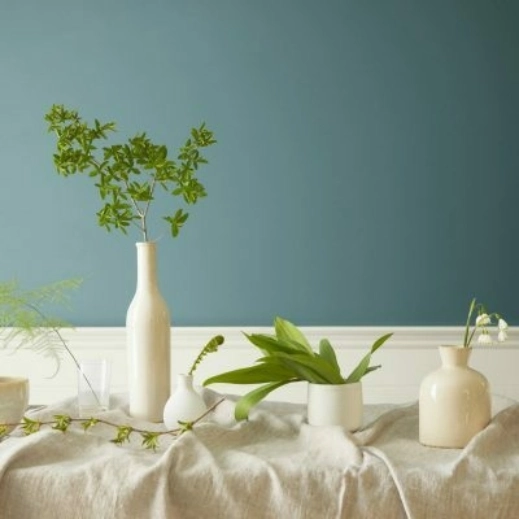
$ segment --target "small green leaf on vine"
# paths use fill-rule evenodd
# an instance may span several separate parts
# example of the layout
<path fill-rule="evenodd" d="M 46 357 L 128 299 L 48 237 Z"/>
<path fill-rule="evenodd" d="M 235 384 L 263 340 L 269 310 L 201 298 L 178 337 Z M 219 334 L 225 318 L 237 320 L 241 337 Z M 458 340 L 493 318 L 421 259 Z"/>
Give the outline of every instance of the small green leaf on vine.
<path fill-rule="evenodd" d="M 178 421 L 178 423 L 180 427 L 180 434 L 190 431 L 193 429 L 193 422 L 188 422 Z"/>
<path fill-rule="evenodd" d="M 125 442 L 129 442 L 130 440 L 130 436 L 134 429 L 130 426 L 124 425 L 120 426 L 117 426 L 117 434 L 115 438 L 111 440 L 114 443 L 120 445 L 124 443 Z"/>
<path fill-rule="evenodd" d="M 81 425 L 85 432 L 95 425 L 99 422 L 99 420 L 95 418 L 89 418 L 81 423 Z"/>
<path fill-rule="evenodd" d="M 147 432 L 149 431 L 141 433 L 141 435 L 143 439 L 142 444 L 146 449 L 150 449 L 154 451 L 158 448 L 159 444 L 159 437 L 160 433 L 154 432 Z"/>
<path fill-rule="evenodd" d="M 68 429 L 71 423 L 71 417 L 67 415 L 54 415 L 54 417 L 56 421 L 53 427 L 52 428 L 59 431 L 66 432 Z"/>
<path fill-rule="evenodd" d="M 41 426 L 41 422 L 39 421 L 33 420 L 29 418 L 24 416 L 22 422 L 21 427 L 25 434 L 28 435 L 35 433 L 39 431 Z"/>
<path fill-rule="evenodd" d="M 2 424 L 0 424 L 0 438 L 6 435 L 8 431 L 8 427 L 6 425 Z"/>

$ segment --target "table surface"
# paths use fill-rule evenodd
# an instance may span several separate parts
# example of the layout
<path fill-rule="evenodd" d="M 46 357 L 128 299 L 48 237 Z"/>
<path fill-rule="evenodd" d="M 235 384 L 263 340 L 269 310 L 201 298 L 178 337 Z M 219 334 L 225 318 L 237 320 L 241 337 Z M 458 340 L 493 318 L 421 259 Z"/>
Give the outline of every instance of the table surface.
<path fill-rule="evenodd" d="M 502 518 L 519 518 L 519 403 L 494 396 L 494 416 L 490 425 L 473 439 L 465 449 L 441 449 L 425 447 L 418 443 L 418 404 L 365 406 L 364 427 L 353 435 L 339 427 L 312 427 L 305 423 L 303 405 L 265 402 L 252 412 L 249 422 L 236 423 L 233 418 L 234 402 L 230 395 L 221 404 L 192 430 L 177 437 L 161 436 L 156 452 L 142 448 L 143 436 L 138 432 L 131 433 L 129 442 L 119 445 L 113 444 L 116 428 L 100 423 L 85 431 L 74 422 L 65 433 L 43 425 L 40 432 L 25 437 L 19 428 L 0 444 L 0 498 L 2 518 L 159 518 L 163 517 L 240 519 L 271 518 L 435 518 L 441 517 Z M 164 431 L 164 425 L 147 423 L 128 417 L 125 396 L 114 396 L 112 409 L 99 415 L 101 419 L 136 429 Z M 77 416 L 76 402 L 71 399 L 28 413 L 33 420 L 53 422 L 55 415 Z M 207 389 L 203 396 L 209 406 L 221 396 Z"/>

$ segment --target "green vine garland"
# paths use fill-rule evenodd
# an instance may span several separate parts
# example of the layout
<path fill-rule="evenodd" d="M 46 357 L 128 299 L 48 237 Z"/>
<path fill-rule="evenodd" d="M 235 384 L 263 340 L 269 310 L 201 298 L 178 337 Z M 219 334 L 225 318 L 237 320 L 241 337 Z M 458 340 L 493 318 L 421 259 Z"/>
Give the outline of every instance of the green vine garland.
<path fill-rule="evenodd" d="M 184 433 L 193 429 L 195 425 L 218 407 L 225 399 L 223 398 L 212 405 L 209 409 L 196 419 L 190 422 L 179 422 L 179 427 L 174 429 L 163 431 L 151 431 L 144 429 L 136 428 L 125 424 L 121 425 L 115 424 L 105 419 L 92 417 L 88 418 L 74 418 L 65 414 L 53 415 L 54 420 L 48 421 L 33 420 L 25 415 L 20 423 L 8 424 L 0 424 L 0 440 L 7 436 L 8 432 L 11 427 L 20 427 L 26 436 L 39 432 L 42 426 L 49 426 L 53 429 L 64 433 L 68 431 L 72 424 L 79 424 L 86 433 L 93 427 L 99 424 L 103 424 L 111 427 L 116 430 L 115 436 L 110 441 L 117 445 L 122 445 L 126 442 L 129 442 L 132 434 L 139 434 L 142 439 L 142 445 L 145 449 L 156 451 L 159 446 L 159 438 L 166 435 L 177 437 Z"/>

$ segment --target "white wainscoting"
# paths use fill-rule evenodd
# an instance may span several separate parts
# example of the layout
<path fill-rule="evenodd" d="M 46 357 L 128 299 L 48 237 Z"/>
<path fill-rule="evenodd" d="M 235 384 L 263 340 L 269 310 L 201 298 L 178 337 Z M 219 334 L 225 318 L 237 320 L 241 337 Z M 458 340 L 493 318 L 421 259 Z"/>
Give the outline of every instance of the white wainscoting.
<path fill-rule="evenodd" d="M 397 403 L 417 400 L 420 381 L 439 365 L 438 345 L 454 344 L 462 337 L 463 329 L 456 327 L 389 327 L 301 327 L 316 349 L 320 338 L 327 337 L 337 350 L 339 361 L 346 375 L 366 352 L 376 338 L 391 331 L 395 334 L 374 357 L 375 362 L 383 367 L 364 378 L 364 394 L 366 403 L 390 402 Z M 247 342 L 242 333 L 273 333 L 270 327 L 176 327 L 172 328 L 172 377 L 187 371 L 202 346 L 215 334 L 221 334 L 227 339 L 218 352 L 209 355 L 200 366 L 196 374 L 196 382 L 200 384 L 208 376 L 251 364 L 257 357 L 257 350 Z M 31 404 L 45 404 L 76 394 L 76 367 L 65 353 L 60 370 L 54 378 L 48 378 L 55 371 L 53 362 L 30 351 L 16 351 L 0 350 L 0 375 L 16 375 L 29 377 L 31 385 Z M 112 392 L 122 392 L 126 390 L 125 328 L 84 327 L 63 332 L 69 346 L 77 358 L 106 358 L 112 361 Z M 485 347 L 475 347 L 472 355 L 471 366 L 485 374 L 491 383 L 493 393 L 507 396 L 519 400 L 519 328 L 510 329 L 510 340 L 503 344 Z M 305 383 L 296 383 L 281 389 L 271 395 L 271 399 L 302 402 L 306 395 Z M 248 390 L 247 386 L 230 386 L 214 385 L 213 390 L 241 394 Z"/>

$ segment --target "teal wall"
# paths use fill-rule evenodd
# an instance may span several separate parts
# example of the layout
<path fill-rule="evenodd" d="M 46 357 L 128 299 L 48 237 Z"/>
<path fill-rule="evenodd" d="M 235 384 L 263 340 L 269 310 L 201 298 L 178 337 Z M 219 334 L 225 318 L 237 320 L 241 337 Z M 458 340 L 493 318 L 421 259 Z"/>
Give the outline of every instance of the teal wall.
<path fill-rule="evenodd" d="M 278 314 L 304 325 L 414 325 L 463 324 L 469 300 L 474 295 L 518 325 L 519 217 L 519 2 L 509 0 L 48 0 L 0 1 L 0 214 L 2 222 L 1 279 L 17 278 L 26 288 L 73 276 L 85 278 L 66 316 L 79 326 L 122 325 L 135 285 L 135 243 L 140 237 L 109 234 L 97 226 L 98 194 L 88 178 L 60 178 L 53 169 L 54 138 L 46 132 L 43 116 L 53 102 L 78 108 L 86 117 L 117 121 L 122 137 L 144 130 L 174 151 L 182 143 L 189 128 L 205 120 L 220 142 L 207 153 L 211 164 L 200 172 L 210 195 L 193 208 L 190 220 L 177 240 L 170 239 L 159 218 L 151 222 L 152 234 L 160 239 L 160 280 L 176 325 L 267 325 Z M 167 201 L 161 200 L 153 214 L 168 210 Z"/>

